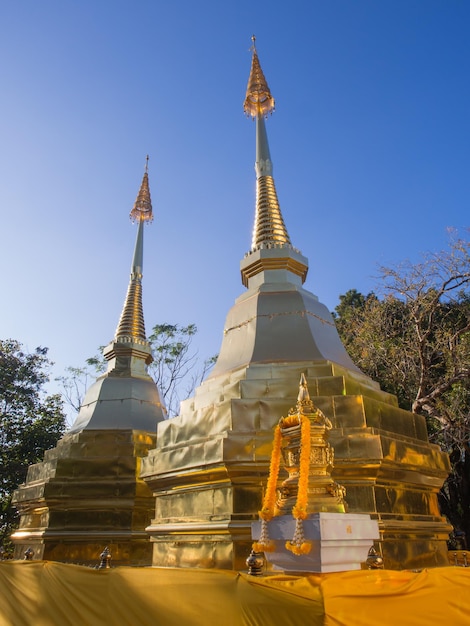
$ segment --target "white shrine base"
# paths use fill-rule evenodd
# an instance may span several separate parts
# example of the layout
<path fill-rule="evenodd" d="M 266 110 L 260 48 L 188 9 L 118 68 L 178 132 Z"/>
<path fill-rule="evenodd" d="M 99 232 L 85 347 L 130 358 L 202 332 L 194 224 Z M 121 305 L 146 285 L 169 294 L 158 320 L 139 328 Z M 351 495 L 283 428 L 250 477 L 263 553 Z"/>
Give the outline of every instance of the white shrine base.
<path fill-rule="evenodd" d="M 294 572 L 306 571 L 311 572 L 335 572 L 361 569 L 361 564 L 365 562 L 374 540 L 379 539 L 378 523 L 366 514 L 328 513 L 317 513 L 309 516 L 303 523 L 305 539 L 312 542 L 310 554 L 297 556 L 285 548 L 285 542 L 293 538 L 295 530 L 295 519 L 290 515 L 279 516 L 272 519 L 268 524 L 269 538 L 275 542 L 275 552 L 265 552 L 266 559 L 277 569 Z M 261 522 L 253 522 L 252 527 L 252 536 L 254 540 L 260 540 Z"/>

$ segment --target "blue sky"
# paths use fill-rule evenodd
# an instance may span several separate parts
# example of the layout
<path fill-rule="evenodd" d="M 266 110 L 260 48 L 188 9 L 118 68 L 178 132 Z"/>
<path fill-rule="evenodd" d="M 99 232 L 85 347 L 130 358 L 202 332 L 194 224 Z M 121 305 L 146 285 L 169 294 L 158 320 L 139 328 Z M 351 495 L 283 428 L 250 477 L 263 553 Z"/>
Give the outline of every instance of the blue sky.
<path fill-rule="evenodd" d="M 268 3 L 224 0 L 153 0 L 23 0 L 0 3 L 0 184 L 2 295 L 0 337 L 20 339 L 30 350 L 39 345 L 48 346 L 58 376 L 68 364 L 77 366 L 113 337 L 126 292 L 135 235 L 128 216 L 140 185 L 147 152 L 150 156 L 150 180 L 155 220 L 145 231 L 144 306 L 147 330 L 157 322 L 198 324 L 197 346 L 202 357 L 218 352 L 227 311 L 242 290 L 238 263 L 250 246 L 254 209 L 254 124 L 243 116 L 242 106 L 250 65 L 250 37 L 255 32 L 260 60 L 276 102 L 276 111 L 267 124 L 279 200 L 291 240 L 310 260 L 310 272 L 305 286 L 333 310 L 341 294 L 352 288 L 365 292 L 374 288 L 378 264 L 390 264 L 447 246 L 447 227 L 469 227 L 470 95 L 470 3 L 465 0 L 312 0 Z"/>

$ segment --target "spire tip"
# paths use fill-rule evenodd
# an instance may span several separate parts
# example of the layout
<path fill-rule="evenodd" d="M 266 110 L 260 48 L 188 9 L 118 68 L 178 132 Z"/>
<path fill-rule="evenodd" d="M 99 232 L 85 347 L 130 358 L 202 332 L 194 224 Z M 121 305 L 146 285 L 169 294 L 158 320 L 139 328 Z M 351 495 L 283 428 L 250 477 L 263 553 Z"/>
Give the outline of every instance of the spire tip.
<path fill-rule="evenodd" d="M 244 105 L 244 110 L 247 116 L 255 118 L 259 116 L 265 116 L 274 110 L 275 103 L 260 65 L 255 44 L 256 38 L 254 34 L 251 39 L 253 43 L 251 49 L 253 53 L 251 69 L 248 83 Z"/>
<path fill-rule="evenodd" d="M 130 219 L 135 222 L 145 221 L 150 222 L 153 220 L 153 215 L 151 199 L 148 178 L 148 165 L 149 157 L 147 154 L 144 174 L 140 189 L 133 207 L 130 213 Z"/>

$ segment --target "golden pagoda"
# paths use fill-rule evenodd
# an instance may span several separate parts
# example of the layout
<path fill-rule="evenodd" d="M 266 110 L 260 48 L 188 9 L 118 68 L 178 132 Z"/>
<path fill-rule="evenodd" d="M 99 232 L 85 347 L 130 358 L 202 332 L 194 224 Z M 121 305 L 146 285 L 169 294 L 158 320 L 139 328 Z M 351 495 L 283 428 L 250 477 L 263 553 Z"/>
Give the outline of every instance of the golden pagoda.
<path fill-rule="evenodd" d="M 56 447 L 45 453 L 44 461 L 29 467 L 26 482 L 15 492 L 13 501 L 20 514 L 20 527 L 13 535 L 16 558 L 21 558 L 26 548 L 33 549 L 34 558 L 95 565 L 104 547 L 108 546 L 115 565 L 147 565 L 151 563 L 151 550 L 145 528 L 149 523 L 154 505 L 151 491 L 139 476 L 142 459 L 155 444 L 157 424 L 165 419 L 166 413 L 155 383 L 146 370 L 153 359 L 149 343 L 146 338 L 142 305 L 143 232 L 144 223 L 152 220 L 152 208 L 148 178 L 148 158 L 140 190 L 130 216 L 137 224 L 137 235 L 128 290 L 114 339 L 103 351 L 108 369 L 88 390 L 73 426 L 59 441 Z"/>
<path fill-rule="evenodd" d="M 380 539 L 375 545 L 387 568 L 396 569 L 447 565 L 447 540 L 450 527 L 440 514 L 436 496 L 449 470 L 448 456 L 429 442 L 424 417 L 399 409 L 396 397 L 384 391 L 354 365 L 341 342 L 331 314 L 315 295 L 303 288 L 309 261 L 292 245 L 281 212 L 275 186 L 264 117 L 274 109 L 274 101 L 259 62 L 257 51 L 253 44 L 251 69 L 244 108 L 256 121 L 256 162 L 257 194 L 252 246 L 240 263 L 242 282 L 246 289 L 228 313 L 220 352 L 214 369 L 191 398 L 182 403 L 179 417 L 159 423 L 156 448 L 143 461 L 142 475 L 156 497 L 154 518 L 148 529 L 153 546 L 153 565 L 163 566 L 243 569 L 251 547 L 251 523 L 257 519 L 266 484 L 275 424 L 296 402 L 295 390 L 303 373 L 316 406 L 332 424 L 328 439 L 335 453 L 334 481 L 346 488 L 349 513 L 366 513 L 379 523 Z"/>

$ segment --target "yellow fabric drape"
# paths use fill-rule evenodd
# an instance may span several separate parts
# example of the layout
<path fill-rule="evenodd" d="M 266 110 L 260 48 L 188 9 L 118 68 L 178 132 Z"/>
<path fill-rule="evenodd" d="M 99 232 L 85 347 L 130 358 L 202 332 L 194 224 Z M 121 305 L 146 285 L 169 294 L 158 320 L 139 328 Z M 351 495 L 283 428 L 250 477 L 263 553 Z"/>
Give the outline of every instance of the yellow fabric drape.
<path fill-rule="evenodd" d="M 0 562 L 0 626 L 99 626 L 103 625 L 156 626 L 394 626 L 424 626 L 441 623 L 457 626 L 467 626 L 470 622 L 470 569 L 454 567 L 426 570 L 422 572 L 368 571 L 302 576 L 275 575 L 258 578 L 230 571 L 211 570 L 121 567 L 107 570 L 95 570 L 80 566 L 38 561 L 26 562 Z"/>
<path fill-rule="evenodd" d="M 324 626 L 370 626 L 380 624 L 380 626 L 426 626 L 433 625 L 462 626 L 470 624 L 470 569 L 455 567 L 446 567 L 426 570 L 416 573 L 409 571 L 394 571 L 388 570 L 339 573 L 322 578 L 321 587 L 325 611 L 325 619 Z"/>

